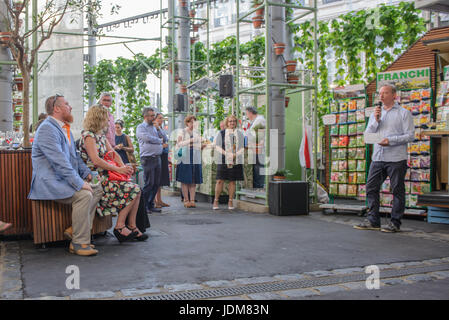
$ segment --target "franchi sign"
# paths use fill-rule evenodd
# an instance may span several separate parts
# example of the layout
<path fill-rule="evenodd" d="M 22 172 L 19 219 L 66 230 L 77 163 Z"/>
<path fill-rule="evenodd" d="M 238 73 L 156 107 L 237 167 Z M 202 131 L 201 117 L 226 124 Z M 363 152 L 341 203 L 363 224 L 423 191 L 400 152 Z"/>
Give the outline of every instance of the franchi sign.
<path fill-rule="evenodd" d="M 425 88 L 429 88 L 431 85 L 431 68 L 419 68 L 417 69 L 398 70 L 389 72 L 378 73 L 377 78 L 377 90 L 379 90 L 383 85 L 388 84 L 393 84 L 399 90 L 410 89 Z"/>

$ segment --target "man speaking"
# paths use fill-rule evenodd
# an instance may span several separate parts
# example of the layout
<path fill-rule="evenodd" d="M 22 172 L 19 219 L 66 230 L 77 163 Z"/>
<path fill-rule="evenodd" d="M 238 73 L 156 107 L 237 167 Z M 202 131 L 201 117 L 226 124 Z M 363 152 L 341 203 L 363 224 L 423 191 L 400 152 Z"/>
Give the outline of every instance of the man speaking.
<path fill-rule="evenodd" d="M 392 233 L 400 231 L 401 221 L 405 208 L 405 177 L 407 169 L 407 144 L 414 141 L 415 135 L 414 121 L 410 112 L 402 107 L 395 101 L 396 97 L 396 88 L 392 85 L 385 85 L 380 88 L 379 96 L 382 103 L 377 106 L 375 111 L 371 116 L 365 133 L 375 133 L 381 137 L 379 142 L 374 144 L 373 155 L 366 187 L 369 212 L 366 220 L 353 228 L 363 230 L 379 230 Z M 391 215 L 391 220 L 388 225 L 381 229 L 381 224 L 379 212 L 380 202 L 380 187 L 387 177 L 390 177 L 392 191 L 394 197 Z"/>

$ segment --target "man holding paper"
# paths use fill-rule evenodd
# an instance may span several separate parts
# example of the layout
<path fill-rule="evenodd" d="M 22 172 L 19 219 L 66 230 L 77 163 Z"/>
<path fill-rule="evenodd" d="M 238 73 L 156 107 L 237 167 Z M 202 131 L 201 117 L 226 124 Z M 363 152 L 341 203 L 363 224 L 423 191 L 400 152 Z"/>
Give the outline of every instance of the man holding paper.
<path fill-rule="evenodd" d="M 405 177 L 407 169 L 407 143 L 414 141 L 415 135 L 415 131 L 413 119 L 411 113 L 407 110 L 403 108 L 395 101 L 396 97 L 396 88 L 391 85 L 385 85 L 381 87 L 379 94 L 382 103 L 377 106 L 375 111 L 371 116 L 365 134 L 368 140 L 374 144 L 372 159 L 366 188 L 369 210 L 368 217 L 362 224 L 353 227 L 362 230 L 380 230 L 384 232 L 396 232 L 400 231 L 401 221 L 405 208 Z M 381 224 L 379 212 L 379 207 L 380 189 L 382 184 L 389 175 L 394 198 L 391 216 L 391 220 L 388 225 L 381 229 Z"/>

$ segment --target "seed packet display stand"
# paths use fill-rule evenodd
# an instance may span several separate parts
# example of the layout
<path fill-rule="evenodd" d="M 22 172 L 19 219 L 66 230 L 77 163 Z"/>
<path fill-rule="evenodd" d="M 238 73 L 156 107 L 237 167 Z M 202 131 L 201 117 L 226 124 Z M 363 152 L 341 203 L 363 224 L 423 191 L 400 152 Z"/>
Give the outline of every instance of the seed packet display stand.
<path fill-rule="evenodd" d="M 367 160 L 368 151 L 363 138 L 363 134 L 366 128 L 367 122 L 365 112 L 367 101 L 366 95 L 361 96 L 344 98 L 337 98 L 332 102 L 330 113 L 337 115 L 337 124 L 330 126 L 329 164 L 330 176 L 329 186 L 330 204 L 321 206 L 322 210 L 330 209 L 336 212 L 337 210 L 346 211 L 354 211 L 361 215 L 365 214 L 367 210 L 366 199 Z M 365 201 L 365 205 L 349 205 L 335 204 L 335 198 L 340 198 Z"/>
<path fill-rule="evenodd" d="M 432 153 L 433 148 L 430 137 L 423 134 L 424 130 L 428 129 L 433 117 L 433 95 L 431 87 L 427 88 L 419 88 L 398 90 L 398 101 L 401 106 L 409 110 L 413 116 L 415 127 L 415 140 L 408 144 L 408 167 L 405 180 L 406 198 L 406 206 L 405 215 L 410 215 L 427 217 L 427 207 L 422 207 L 417 205 L 418 199 L 418 195 L 431 192 L 432 187 L 430 178 L 434 176 Z M 393 195 L 389 178 L 387 178 L 381 187 L 381 192 L 380 199 L 381 207 L 380 212 L 385 213 L 391 213 L 393 201 Z M 373 95 L 373 107 L 379 100 L 377 94 Z"/>

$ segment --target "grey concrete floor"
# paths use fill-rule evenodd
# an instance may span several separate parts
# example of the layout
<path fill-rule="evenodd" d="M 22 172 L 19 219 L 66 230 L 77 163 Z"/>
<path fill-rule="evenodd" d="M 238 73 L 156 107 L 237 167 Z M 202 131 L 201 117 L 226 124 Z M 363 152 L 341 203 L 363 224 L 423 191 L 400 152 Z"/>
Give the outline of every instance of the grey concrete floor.
<path fill-rule="evenodd" d="M 150 239 L 144 243 L 131 243 L 119 244 L 115 237 L 99 238 L 96 243 L 100 255 L 94 257 L 84 258 L 67 253 L 66 244 L 55 245 L 44 251 L 37 250 L 31 241 L 21 241 L 21 267 L 25 299 L 46 296 L 66 296 L 73 293 L 66 289 L 66 268 L 71 265 L 80 267 L 82 291 L 116 291 L 121 289 L 148 288 L 170 284 L 197 283 L 213 280 L 228 280 L 247 277 L 268 276 L 378 264 L 449 257 L 449 242 L 434 241 L 395 234 L 356 230 L 347 225 L 322 221 L 316 218 L 320 213 L 309 216 L 279 217 L 263 214 L 231 212 L 225 209 L 213 212 L 210 205 L 202 203 L 195 209 L 184 209 L 178 197 L 163 199 L 173 205 L 161 214 L 151 214 Z M 429 232 L 449 233 L 449 226 L 428 224 L 424 222 L 404 220 L 404 228 L 425 229 Z"/>

